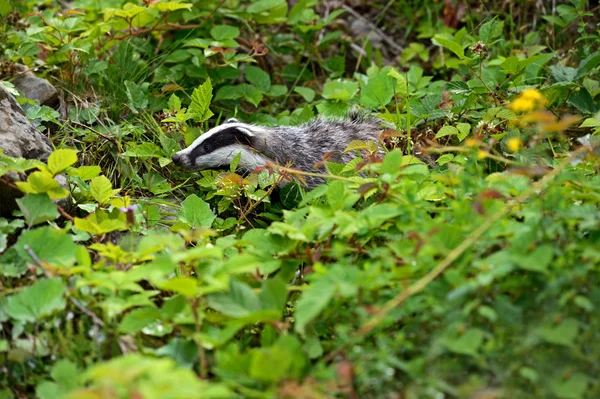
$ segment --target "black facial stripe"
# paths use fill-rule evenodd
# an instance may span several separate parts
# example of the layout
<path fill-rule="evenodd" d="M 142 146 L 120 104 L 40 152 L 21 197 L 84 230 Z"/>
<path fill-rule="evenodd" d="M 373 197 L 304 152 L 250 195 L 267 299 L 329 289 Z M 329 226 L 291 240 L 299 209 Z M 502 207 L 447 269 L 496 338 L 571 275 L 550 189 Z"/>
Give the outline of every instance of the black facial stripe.
<path fill-rule="evenodd" d="M 238 143 L 245 145 L 251 145 L 251 138 L 246 134 L 234 126 L 223 130 L 212 136 L 193 149 L 190 153 L 190 160 L 194 160 L 199 156 L 213 152 L 218 149 L 224 147 Z"/>

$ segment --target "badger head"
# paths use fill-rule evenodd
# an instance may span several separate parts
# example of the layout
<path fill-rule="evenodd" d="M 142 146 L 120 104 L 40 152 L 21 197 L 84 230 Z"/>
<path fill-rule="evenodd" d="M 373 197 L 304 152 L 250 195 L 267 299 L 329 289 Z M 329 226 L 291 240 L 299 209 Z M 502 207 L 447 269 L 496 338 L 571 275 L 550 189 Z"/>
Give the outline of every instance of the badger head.
<path fill-rule="evenodd" d="M 228 166 L 235 157 L 241 153 L 239 166 L 246 171 L 251 171 L 258 167 L 266 164 L 267 160 L 255 150 L 254 143 L 266 133 L 266 129 L 241 122 L 235 119 L 228 119 L 225 123 L 208 131 L 199 137 L 187 148 L 174 154 L 171 158 L 175 164 L 182 167 L 201 170 L 218 168 Z"/>

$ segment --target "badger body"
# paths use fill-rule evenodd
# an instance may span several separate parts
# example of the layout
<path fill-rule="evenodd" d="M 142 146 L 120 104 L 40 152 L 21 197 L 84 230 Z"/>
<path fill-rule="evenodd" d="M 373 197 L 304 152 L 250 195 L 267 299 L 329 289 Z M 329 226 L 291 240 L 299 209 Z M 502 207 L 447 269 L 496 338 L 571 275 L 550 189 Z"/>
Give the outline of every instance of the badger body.
<path fill-rule="evenodd" d="M 235 157 L 241 153 L 239 168 L 247 173 L 270 162 L 280 165 L 290 165 L 294 168 L 306 171 L 324 172 L 324 166 L 314 167 L 326 157 L 329 162 L 346 163 L 355 157 L 354 152 L 343 153 L 349 143 L 356 140 L 378 142 L 380 133 L 385 129 L 389 129 L 382 120 L 359 112 L 351 112 L 344 118 L 339 119 L 318 117 L 310 122 L 300 126 L 264 127 L 241 122 L 235 119 L 230 119 L 200 136 L 187 148 L 173 155 L 172 160 L 177 165 L 198 170 L 215 169 L 228 166 Z M 325 181 L 320 178 L 307 176 L 306 182 L 310 189 Z"/>

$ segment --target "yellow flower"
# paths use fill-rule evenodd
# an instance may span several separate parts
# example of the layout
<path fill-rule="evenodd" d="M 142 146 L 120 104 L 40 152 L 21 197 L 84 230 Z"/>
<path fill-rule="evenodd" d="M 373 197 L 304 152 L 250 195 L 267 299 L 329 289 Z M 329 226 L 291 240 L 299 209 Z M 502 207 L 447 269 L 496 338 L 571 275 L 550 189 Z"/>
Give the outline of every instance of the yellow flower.
<path fill-rule="evenodd" d="M 516 112 L 530 112 L 542 107 L 546 104 L 546 100 L 544 96 L 538 90 L 532 89 L 524 89 L 517 98 L 510 103 L 508 107 L 512 110 Z"/>
<path fill-rule="evenodd" d="M 477 155 L 478 157 L 478 159 L 483 159 L 487 158 L 488 154 L 488 152 L 483 150 L 479 150 Z"/>
<path fill-rule="evenodd" d="M 507 146 L 510 152 L 515 152 L 519 150 L 522 146 L 522 143 L 520 139 L 515 137 L 511 138 L 507 141 Z"/>
<path fill-rule="evenodd" d="M 479 142 L 476 140 L 472 138 L 469 138 L 465 140 L 465 145 L 468 147 L 474 147 L 478 146 Z"/>

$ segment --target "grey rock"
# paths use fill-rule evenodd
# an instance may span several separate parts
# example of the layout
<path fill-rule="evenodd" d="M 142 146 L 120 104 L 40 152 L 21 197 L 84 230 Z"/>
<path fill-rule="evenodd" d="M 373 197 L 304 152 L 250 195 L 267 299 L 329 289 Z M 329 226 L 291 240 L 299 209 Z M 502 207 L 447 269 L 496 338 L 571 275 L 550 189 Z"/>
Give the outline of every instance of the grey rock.
<path fill-rule="evenodd" d="M 0 146 L 6 155 L 13 157 L 20 157 L 28 159 L 35 159 L 46 160 L 52 151 L 48 138 L 36 129 L 33 124 L 29 121 L 21 107 L 10 93 L 0 86 Z"/>
<path fill-rule="evenodd" d="M 19 158 L 46 160 L 52 151 L 48 138 L 38 131 L 28 119 L 23 111 L 12 95 L 0 86 L 0 147 L 6 155 Z M 15 173 L 9 173 L 5 176 L 0 178 L 0 215 L 9 215 L 16 208 L 16 204 L 14 200 L 23 195 L 20 191 L 11 186 L 16 181 L 23 180 Z M 4 181 L 8 179 L 8 183 Z"/>
<path fill-rule="evenodd" d="M 23 94 L 26 97 L 32 100 L 37 100 L 42 105 L 53 107 L 57 105 L 59 100 L 59 94 L 57 89 L 46 80 L 38 77 L 25 66 L 17 64 L 17 75 L 12 82 Z"/>

